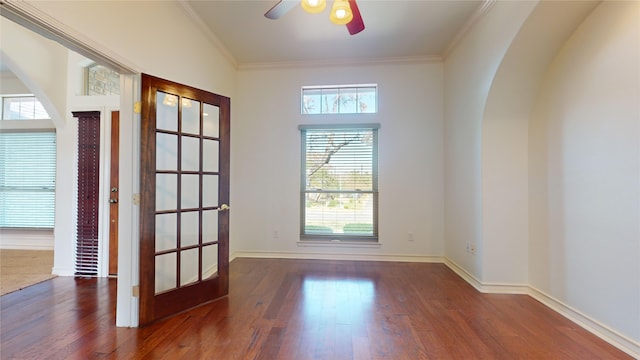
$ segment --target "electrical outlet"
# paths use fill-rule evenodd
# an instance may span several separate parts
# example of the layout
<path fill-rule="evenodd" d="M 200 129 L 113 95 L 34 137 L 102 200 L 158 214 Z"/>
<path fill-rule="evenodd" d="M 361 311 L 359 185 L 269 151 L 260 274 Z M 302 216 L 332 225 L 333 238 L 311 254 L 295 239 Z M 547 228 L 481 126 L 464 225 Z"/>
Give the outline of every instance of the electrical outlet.
<path fill-rule="evenodd" d="M 471 243 L 470 246 L 470 253 L 474 255 L 476 254 L 476 248 L 475 243 Z"/>
<path fill-rule="evenodd" d="M 413 232 L 409 232 L 408 235 L 408 241 L 412 242 L 413 240 L 414 242 L 414 234 Z"/>

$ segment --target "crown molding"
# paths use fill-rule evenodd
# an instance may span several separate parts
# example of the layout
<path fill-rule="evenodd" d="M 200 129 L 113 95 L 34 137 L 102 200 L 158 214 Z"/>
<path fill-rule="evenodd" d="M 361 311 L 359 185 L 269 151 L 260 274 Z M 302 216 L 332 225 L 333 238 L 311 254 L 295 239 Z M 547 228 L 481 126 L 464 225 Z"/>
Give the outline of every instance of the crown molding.
<path fill-rule="evenodd" d="M 305 68 L 340 67 L 341 66 L 364 66 L 387 65 L 419 64 L 438 63 L 442 62 L 442 57 L 438 56 L 412 56 L 408 57 L 370 58 L 357 58 L 335 59 L 307 61 L 279 62 L 255 63 L 249 63 L 239 64 L 238 70 L 255 70 L 278 69 Z"/>
<path fill-rule="evenodd" d="M 187 2 L 187 0 L 178 0 L 186 14 L 193 22 L 204 35 L 209 39 L 212 44 L 235 69 L 238 69 L 239 65 L 235 58 L 222 42 L 211 30 L 204 22 L 198 14 Z"/>
<path fill-rule="evenodd" d="M 456 34 L 453 39 L 447 47 L 442 54 L 442 59 L 446 59 L 460 43 L 464 37 L 472 27 L 474 25 L 493 7 L 497 0 L 484 0 L 478 7 Z"/>

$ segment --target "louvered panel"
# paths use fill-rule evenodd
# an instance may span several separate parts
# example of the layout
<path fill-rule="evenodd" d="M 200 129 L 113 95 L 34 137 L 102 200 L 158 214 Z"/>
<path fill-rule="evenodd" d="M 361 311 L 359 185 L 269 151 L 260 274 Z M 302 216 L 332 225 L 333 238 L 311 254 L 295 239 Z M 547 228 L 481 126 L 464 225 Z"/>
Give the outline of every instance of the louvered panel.
<path fill-rule="evenodd" d="M 99 244 L 98 239 L 99 199 L 99 172 L 100 166 L 99 162 L 100 148 L 100 112 L 76 112 L 72 114 L 78 118 L 78 183 L 77 206 L 78 210 L 77 223 L 76 264 L 76 275 L 91 276 L 96 276 L 98 272 Z"/>

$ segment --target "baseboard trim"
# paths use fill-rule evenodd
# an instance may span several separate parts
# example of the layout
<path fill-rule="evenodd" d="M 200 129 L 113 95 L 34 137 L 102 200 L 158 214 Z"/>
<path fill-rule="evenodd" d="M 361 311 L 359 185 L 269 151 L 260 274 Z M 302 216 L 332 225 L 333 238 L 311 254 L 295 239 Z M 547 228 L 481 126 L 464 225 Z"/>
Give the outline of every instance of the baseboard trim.
<path fill-rule="evenodd" d="M 485 283 L 480 280 L 450 259 L 443 256 L 386 255 L 333 254 L 319 253 L 272 252 L 235 251 L 230 258 L 231 262 L 234 258 L 274 258 L 297 259 L 339 260 L 362 261 L 388 261 L 442 263 L 458 275 L 478 291 L 483 293 L 504 294 L 516 294 L 530 296 L 549 308 L 622 351 L 635 358 L 640 359 L 640 343 L 614 330 L 532 286 L 524 284 L 507 284 Z"/>
<path fill-rule="evenodd" d="M 443 263 L 477 290 L 482 293 L 505 294 L 529 294 L 529 286 L 522 284 L 510 284 L 488 283 L 481 282 L 480 280 L 450 259 L 445 257 Z"/>
<path fill-rule="evenodd" d="M 546 306 L 590 332 L 604 340 L 622 351 L 635 358 L 640 360 L 640 343 L 626 336 L 607 326 L 574 308 L 532 286 L 529 286 L 529 295 Z"/>
<path fill-rule="evenodd" d="M 622 351 L 635 358 L 640 359 L 640 343 L 610 328 L 585 314 L 558 300 L 534 287 L 527 285 L 495 284 L 482 282 L 450 259 L 445 257 L 444 264 L 475 288 L 477 290 L 483 293 L 506 294 L 520 294 L 530 296 L 549 308 Z"/>
<path fill-rule="evenodd" d="M 399 262 L 414 262 L 443 263 L 443 256 L 422 256 L 395 254 L 390 255 L 368 254 L 355 254 L 333 253 L 313 253 L 307 252 L 303 253 L 295 252 L 266 252 L 244 251 L 235 251 L 231 257 L 233 259 L 238 257 L 257 258 L 272 258 L 295 259 L 337 260 L 364 261 L 376 261 Z"/>

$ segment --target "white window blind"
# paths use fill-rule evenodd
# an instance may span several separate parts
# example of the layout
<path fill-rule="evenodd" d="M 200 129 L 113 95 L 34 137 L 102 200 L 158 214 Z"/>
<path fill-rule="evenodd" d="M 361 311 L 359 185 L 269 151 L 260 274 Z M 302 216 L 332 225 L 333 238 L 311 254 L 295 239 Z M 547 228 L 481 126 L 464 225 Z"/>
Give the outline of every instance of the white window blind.
<path fill-rule="evenodd" d="M 317 126 L 301 126 L 302 140 L 301 209 L 301 238 L 307 238 L 377 240 L 378 231 L 377 218 L 378 189 L 377 184 L 377 126 L 368 124 L 360 126 L 335 127 Z"/>
<path fill-rule="evenodd" d="M 56 132 L 0 132 L 0 227 L 21 228 L 54 228 L 55 190 L 56 154 Z"/>

